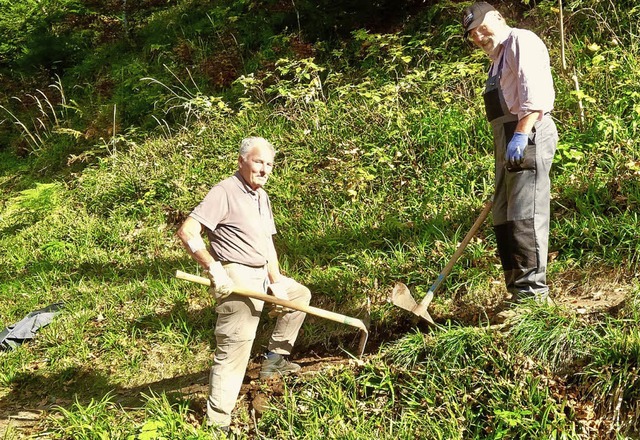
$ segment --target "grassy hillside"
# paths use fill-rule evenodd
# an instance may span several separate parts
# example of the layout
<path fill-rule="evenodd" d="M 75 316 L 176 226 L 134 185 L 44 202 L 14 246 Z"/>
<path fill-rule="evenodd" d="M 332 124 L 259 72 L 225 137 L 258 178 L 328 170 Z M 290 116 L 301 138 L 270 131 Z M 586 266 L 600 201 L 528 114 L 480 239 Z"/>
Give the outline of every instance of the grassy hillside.
<path fill-rule="evenodd" d="M 0 322 L 5 326 L 46 305 L 63 300 L 64 311 L 32 341 L 0 356 L 0 405 L 5 438 L 210 438 L 201 423 L 213 342 L 214 304 L 203 287 L 173 278 L 176 269 L 199 272 L 173 236 L 178 225 L 214 183 L 234 172 L 238 142 L 247 135 L 266 136 L 278 149 L 276 168 L 268 186 L 279 232 L 276 241 L 284 272 L 311 287 L 314 305 L 371 322 L 369 347 L 363 360 L 351 359 L 359 338 L 353 328 L 308 316 L 294 356 L 304 360 L 306 375 L 277 383 L 247 382 L 233 428 L 239 438 L 571 438 L 633 438 L 639 436 L 639 243 L 640 151 L 636 142 L 640 120 L 638 21 L 640 10 L 632 4 L 586 0 L 565 5 L 563 46 L 555 2 L 503 7 L 510 23 L 535 30 L 550 46 L 557 92 L 555 116 L 561 139 L 553 169 L 550 282 L 557 306 L 522 305 L 521 315 L 507 326 L 490 326 L 492 316 L 504 307 L 504 292 L 491 223 L 483 226 L 437 294 L 429 310 L 439 325 L 431 328 L 386 301 L 394 282 L 403 281 L 419 299 L 442 270 L 492 192 L 492 140 L 480 104 L 487 60 L 461 40 L 458 20 L 463 4 L 444 1 L 426 5 L 405 1 L 392 15 L 386 2 L 378 2 L 365 14 L 355 14 L 366 5 L 323 2 L 141 2 L 134 11 L 117 2 L 52 2 L 64 20 L 33 13 L 33 34 L 44 25 L 55 44 L 66 46 L 66 66 L 34 64 L 18 54 L 35 41 L 8 41 L 0 48 L 14 73 L 6 82 L 0 156 Z M 265 316 L 253 351 L 259 360 L 273 322 Z M 89 40 L 76 34 L 80 28 L 94 32 Z M 349 13 L 332 15 L 340 5 Z M 17 84 L 33 86 L 20 94 Z"/>

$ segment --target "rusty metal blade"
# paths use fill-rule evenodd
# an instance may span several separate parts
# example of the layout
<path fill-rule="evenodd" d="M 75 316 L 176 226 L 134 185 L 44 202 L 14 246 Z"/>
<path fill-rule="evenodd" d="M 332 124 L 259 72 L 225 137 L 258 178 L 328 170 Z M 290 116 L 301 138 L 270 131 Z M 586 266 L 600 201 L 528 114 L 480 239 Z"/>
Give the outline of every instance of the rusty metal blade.
<path fill-rule="evenodd" d="M 414 300 L 409 289 L 405 284 L 399 282 L 395 284 L 389 299 L 393 304 L 416 315 L 426 320 L 431 324 L 435 325 L 435 323 L 425 307 L 423 307 Z"/>
<path fill-rule="evenodd" d="M 411 294 L 409 288 L 404 284 L 400 282 L 395 284 L 389 299 L 391 303 L 405 310 L 412 312 L 416 308 L 417 304 Z"/>

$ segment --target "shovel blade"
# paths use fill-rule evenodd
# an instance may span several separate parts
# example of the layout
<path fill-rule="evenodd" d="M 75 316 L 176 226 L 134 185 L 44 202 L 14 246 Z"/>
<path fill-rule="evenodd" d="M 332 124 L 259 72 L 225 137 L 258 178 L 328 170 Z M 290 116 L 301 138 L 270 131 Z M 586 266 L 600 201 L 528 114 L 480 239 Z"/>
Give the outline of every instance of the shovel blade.
<path fill-rule="evenodd" d="M 396 306 L 408 311 L 413 312 L 413 311 L 417 305 L 411 294 L 409 288 L 404 284 L 399 282 L 395 284 L 395 285 L 390 296 L 390 301 Z"/>
<path fill-rule="evenodd" d="M 405 284 L 399 282 L 395 284 L 389 299 L 394 305 L 410 312 L 417 316 L 426 320 L 431 324 L 435 325 L 435 323 L 425 307 L 421 307 L 416 302 L 412 296 L 409 289 Z"/>

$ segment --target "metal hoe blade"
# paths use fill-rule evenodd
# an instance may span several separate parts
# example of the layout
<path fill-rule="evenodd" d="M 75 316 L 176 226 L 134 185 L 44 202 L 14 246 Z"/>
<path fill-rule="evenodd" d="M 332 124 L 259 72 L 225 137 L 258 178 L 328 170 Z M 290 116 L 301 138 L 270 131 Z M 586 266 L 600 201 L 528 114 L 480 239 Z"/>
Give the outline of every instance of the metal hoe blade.
<path fill-rule="evenodd" d="M 435 324 L 427 309 L 428 303 L 422 302 L 419 304 L 415 301 L 411 294 L 409 288 L 404 284 L 399 282 L 395 284 L 389 299 L 393 304 L 418 316 L 426 320 L 435 326 Z"/>
<path fill-rule="evenodd" d="M 418 305 L 415 301 L 406 285 L 402 283 L 396 283 L 389 299 L 393 304 L 427 320 L 431 324 L 435 324 L 427 309 L 435 293 L 451 270 L 458 259 L 462 254 L 467 245 L 487 217 L 492 207 L 493 199 L 491 197 L 485 204 L 483 209 L 478 217 L 448 263 L 431 286 L 425 296 Z"/>

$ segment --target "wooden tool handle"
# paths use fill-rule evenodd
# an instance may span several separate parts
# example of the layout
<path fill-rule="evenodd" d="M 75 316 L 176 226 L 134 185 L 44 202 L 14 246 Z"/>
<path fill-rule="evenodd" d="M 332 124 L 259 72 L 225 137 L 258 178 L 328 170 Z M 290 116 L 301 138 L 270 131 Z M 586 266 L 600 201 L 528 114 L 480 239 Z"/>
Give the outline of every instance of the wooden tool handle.
<path fill-rule="evenodd" d="M 417 314 L 422 314 L 426 309 L 433 298 L 435 291 L 438 289 L 442 282 L 448 275 L 457 261 L 464 251 L 470 241 L 476 233 L 490 212 L 493 204 L 493 197 L 486 202 L 482 211 L 461 243 L 448 263 L 436 279 L 423 299 L 413 312 Z"/>
<path fill-rule="evenodd" d="M 361 320 L 330 311 L 292 301 L 281 299 L 271 295 L 238 287 L 234 287 L 235 294 L 260 300 L 303 312 L 337 322 L 356 327 L 368 333 L 366 325 Z M 209 286 L 211 283 L 209 279 L 177 270 L 175 276 L 177 278 Z"/>

